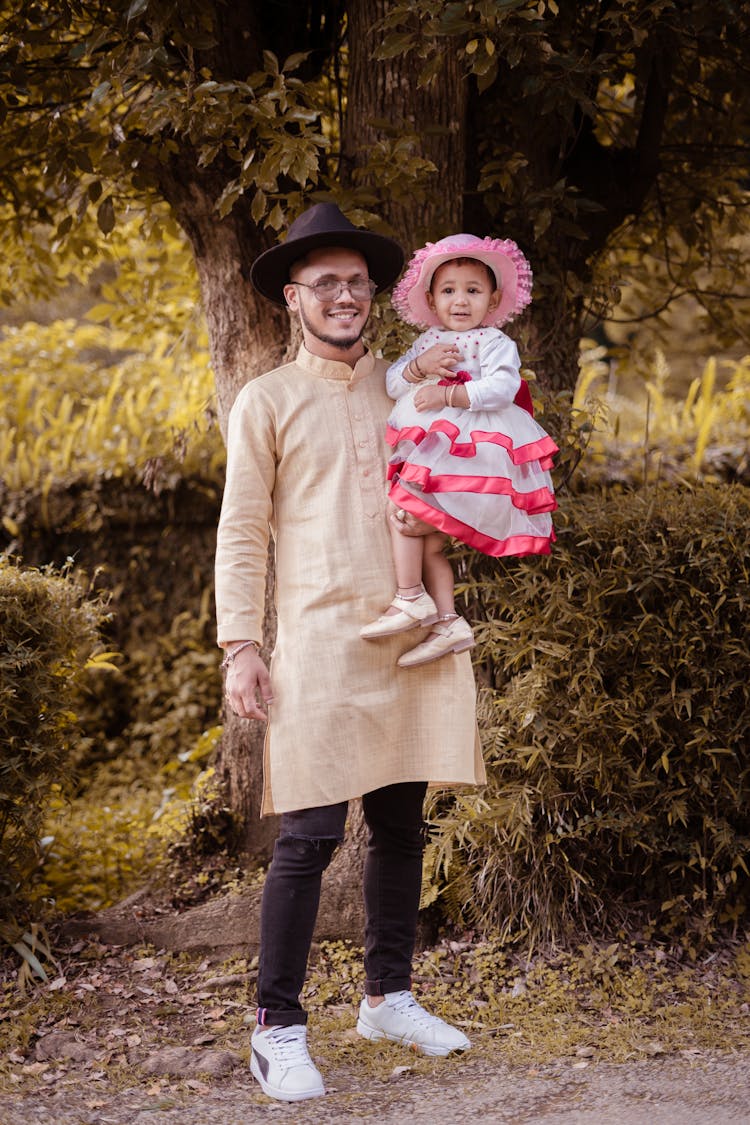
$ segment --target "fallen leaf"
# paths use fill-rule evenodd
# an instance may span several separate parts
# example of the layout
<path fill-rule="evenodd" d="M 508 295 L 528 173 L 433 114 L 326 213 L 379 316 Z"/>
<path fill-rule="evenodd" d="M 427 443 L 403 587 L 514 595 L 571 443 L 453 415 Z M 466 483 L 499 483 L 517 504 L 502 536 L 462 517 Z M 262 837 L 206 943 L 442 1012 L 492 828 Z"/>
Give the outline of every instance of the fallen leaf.
<path fill-rule="evenodd" d="M 131 966 L 132 971 L 141 972 L 154 968 L 157 964 L 156 958 L 151 957 L 135 960 Z"/>

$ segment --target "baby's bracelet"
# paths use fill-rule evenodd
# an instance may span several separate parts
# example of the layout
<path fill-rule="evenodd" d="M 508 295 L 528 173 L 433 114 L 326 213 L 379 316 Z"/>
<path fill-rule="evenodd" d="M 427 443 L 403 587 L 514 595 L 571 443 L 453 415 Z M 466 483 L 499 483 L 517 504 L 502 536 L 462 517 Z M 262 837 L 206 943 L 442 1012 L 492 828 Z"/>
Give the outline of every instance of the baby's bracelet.
<path fill-rule="evenodd" d="M 221 669 L 228 669 L 233 663 L 238 654 L 251 646 L 255 648 L 257 654 L 260 650 L 260 646 L 258 642 L 252 640 L 248 640 L 241 643 L 235 647 L 227 651 L 220 665 Z"/>
<path fill-rule="evenodd" d="M 411 361 L 414 365 L 417 375 L 420 380 L 425 378 L 425 373 L 421 369 L 419 365 L 418 359 L 419 358 L 415 356 L 413 360 Z"/>
<path fill-rule="evenodd" d="M 453 406 L 453 396 L 456 389 L 456 384 L 447 389 L 446 390 L 446 404 L 449 408 Z"/>

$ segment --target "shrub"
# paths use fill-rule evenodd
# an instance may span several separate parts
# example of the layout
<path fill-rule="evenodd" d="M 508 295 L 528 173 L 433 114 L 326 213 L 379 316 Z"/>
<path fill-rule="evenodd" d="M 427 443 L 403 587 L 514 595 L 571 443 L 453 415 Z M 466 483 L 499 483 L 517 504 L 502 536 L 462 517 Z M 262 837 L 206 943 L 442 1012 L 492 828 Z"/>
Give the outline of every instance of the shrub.
<path fill-rule="evenodd" d="M 76 730 L 75 699 L 87 662 L 95 661 L 98 644 L 98 627 L 105 615 L 101 601 L 88 596 L 82 582 L 69 568 L 63 571 L 24 569 L 0 558 L 0 913 L 7 913 L 29 893 L 31 877 L 39 862 L 41 829 L 51 790 L 67 773 Z"/>
<path fill-rule="evenodd" d="M 489 778 L 487 788 L 465 793 L 449 806 L 435 804 L 427 899 L 441 890 L 455 917 L 502 936 L 526 930 L 545 940 L 560 939 L 571 929 L 606 929 L 639 904 L 703 917 L 704 925 L 740 915 L 747 890 L 750 843 L 750 655 L 746 623 L 750 601 L 750 494 L 740 487 L 703 486 L 680 491 L 662 490 L 613 496 L 586 495 L 564 500 L 557 520 L 558 541 L 550 558 L 496 561 L 474 554 L 463 557 L 463 592 L 476 627 L 482 734 Z"/>

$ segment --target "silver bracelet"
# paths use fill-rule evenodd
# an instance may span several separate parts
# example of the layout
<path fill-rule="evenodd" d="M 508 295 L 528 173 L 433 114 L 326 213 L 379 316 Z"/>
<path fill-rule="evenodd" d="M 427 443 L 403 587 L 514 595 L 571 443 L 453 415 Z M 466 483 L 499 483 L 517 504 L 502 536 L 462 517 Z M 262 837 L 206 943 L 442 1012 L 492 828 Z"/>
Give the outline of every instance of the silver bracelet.
<path fill-rule="evenodd" d="M 227 651 L 220 665 L 221 669 L 228 669 L 233 663 L 238 654 L 249 647 L 253 646 L 258 654 L 260 650 L 260 646 L 258 642 L 252 640 L 248 640 Z"/>

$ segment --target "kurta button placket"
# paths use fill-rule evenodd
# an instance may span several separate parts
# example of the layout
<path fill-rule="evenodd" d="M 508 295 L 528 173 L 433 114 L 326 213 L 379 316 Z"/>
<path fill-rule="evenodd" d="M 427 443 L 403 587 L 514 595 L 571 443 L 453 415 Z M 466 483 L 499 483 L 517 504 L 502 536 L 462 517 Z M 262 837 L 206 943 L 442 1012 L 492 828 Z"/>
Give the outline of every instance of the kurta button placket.
<path fill-rule="evenodd" d="M 385 470 L 383 462 L 384 442 L 380 445 L 382 424 L 376 425 L 373 415 L 375 405 L 370 401 L 372 389 L 367 380 L 361 380 L 355 368 L 348 386 L 353 396 L 346 400 L 358 472 L 358 485 L 365 516 L 369 519 L 384 518 Z M 380 413 L 377 420 L 380 424 Z"/>

